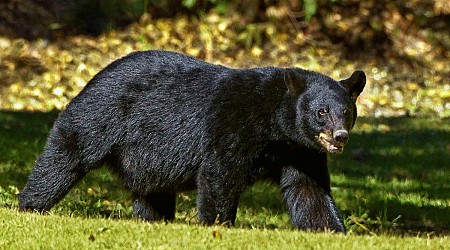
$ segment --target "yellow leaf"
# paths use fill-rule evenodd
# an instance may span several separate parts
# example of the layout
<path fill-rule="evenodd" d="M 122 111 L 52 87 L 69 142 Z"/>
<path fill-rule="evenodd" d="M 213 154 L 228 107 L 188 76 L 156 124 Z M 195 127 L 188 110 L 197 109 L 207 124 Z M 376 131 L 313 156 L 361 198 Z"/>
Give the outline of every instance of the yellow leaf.
<path fill-rule="evenodd" d="M 387 132 L 391 131 L 391 130 L 389 126 L 384 124 L 380 124 L 379 126 L 378 124 L 378 130 L 383 132 Z"/>
<path fill-rule="evenodd" d="M 260 57 L 262 55 L 263 51 L 259 46 L 254 46 L 251 51 L 251 54 L 256 57 Z"/>
<path fill-rule="evenodd" d="M 97 193 L 94 189 L 90 188 L 88 188 L 87 191 L 88 194 L 93 195 Z"/>

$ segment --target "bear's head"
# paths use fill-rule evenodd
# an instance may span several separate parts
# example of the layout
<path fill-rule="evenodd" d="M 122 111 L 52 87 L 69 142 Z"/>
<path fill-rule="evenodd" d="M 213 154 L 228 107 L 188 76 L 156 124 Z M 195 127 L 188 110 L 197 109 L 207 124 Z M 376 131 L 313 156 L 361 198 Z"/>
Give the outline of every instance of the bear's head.
<path fill-rule="evenodd" d="M 283 121 L 284 130 L 288 137 L 297 142 L 308 147 L 335 154 L 341 153 L 349 138 L 349 132 L 355 122 L 357 115 L 357 109 L 355 103 L 358 96 L 362 92 L 366 82 L 366 77 L 363 71 L 355 71 L 349 78 L 338 81 L 334 80 L 327 76 L 314 72 L 296 68 L 292 68 L 285 71 L 284 80 L 287 87 L 287 97 L 290 108 L 287 109 Z"/>

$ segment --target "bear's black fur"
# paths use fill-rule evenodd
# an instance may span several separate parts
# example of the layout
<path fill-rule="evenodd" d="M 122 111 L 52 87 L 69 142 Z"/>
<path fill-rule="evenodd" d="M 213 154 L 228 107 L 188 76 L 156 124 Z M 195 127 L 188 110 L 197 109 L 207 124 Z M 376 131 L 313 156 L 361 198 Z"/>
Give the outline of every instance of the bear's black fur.
<path fill-rule="evenodd" d="M 273 67 L 244 69 L 234 69 L 207 63 L 179 53 L 155 50 L 133 53 L 112 63 L 96 75 L 58 117 L 50 133 L 45 147 L 19 196 L 19 210 L 48 211 L 82 178 L 90 171 L 106 164 L 123 179 L 125 186 L 133 194 L 135 215 L 146 220 L 175 219 L 176 192 L 198 188 L 198 213 L 200 221 L 205 224 L 220 222 L 234 223 L 240 195 L 248 186 L 261 179 L 269 179 L 279 183 L 293 225 L 300 229 L 322 230 L 326 228 L 340 232 L 346 232 L 331 195 L 326 152 L 341 153 L 356 118 L 355 100 L 365 86 L 365 74 L 357 70 L 349 79 L 337 81 L 321 74 L 297 68 L 286 69 Z"/>

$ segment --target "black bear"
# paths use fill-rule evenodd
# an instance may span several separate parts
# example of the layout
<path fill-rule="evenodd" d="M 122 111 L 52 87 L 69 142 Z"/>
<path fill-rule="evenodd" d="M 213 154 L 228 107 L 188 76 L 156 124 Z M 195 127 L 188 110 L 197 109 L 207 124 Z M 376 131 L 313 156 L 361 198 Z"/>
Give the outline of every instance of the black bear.
<path fill-rule="evenodd" d="M 19 195 L 19 210 L 46 211 L 56 204 L 74 185 L 90 171 L 105 164 L 120 177 L 132 195 L 135 216 L 151 221 L 164 219 L 171 220 L 175 218 L 176 192 L 198 188 L 198 214 L 201 224 L 234 223 L 240 196 L 248 186 L 259 180 L 268 179 L 279 184 L 293 225 L 300 229 L 346 231 L 331 195 L 329 173 L 327 167 L 327 153 L 341 153 L 357 116 L 355 101 L 365 86 L 365 73 L 356 70 L 348 79 L 337 81 L 318 73 L 297 68 L 278 68 L 274 67 L 235 69 L 208 63 L 180 53 L 155 50 L 136 52 L 113 62 L 98 73 L 68 105 L 55 122 L 42 153 L 37 160 L 26 185 Z"/>

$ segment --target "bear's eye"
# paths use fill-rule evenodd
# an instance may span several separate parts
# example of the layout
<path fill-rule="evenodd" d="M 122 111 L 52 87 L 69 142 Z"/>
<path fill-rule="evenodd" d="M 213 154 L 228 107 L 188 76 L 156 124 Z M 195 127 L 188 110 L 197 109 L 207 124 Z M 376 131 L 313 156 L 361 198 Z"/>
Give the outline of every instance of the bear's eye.
<path fill-rule="evenodd" d="M 324 108 L 320 108 L 322 109 L 319 109 L 318 114 L 321 116 L 323 116 L 327 114 L 328 112 L 328 110 Z"/>
<path fill-rule="evenodd" d="M 350 112 L 350 110 L 349 109 L 345 109 L 344 108 L 343 113 L 345 116 L 349 114 Z"/>

